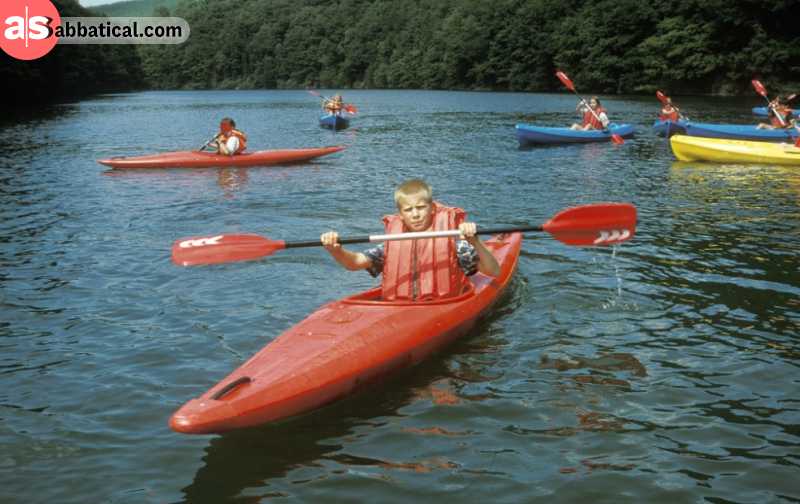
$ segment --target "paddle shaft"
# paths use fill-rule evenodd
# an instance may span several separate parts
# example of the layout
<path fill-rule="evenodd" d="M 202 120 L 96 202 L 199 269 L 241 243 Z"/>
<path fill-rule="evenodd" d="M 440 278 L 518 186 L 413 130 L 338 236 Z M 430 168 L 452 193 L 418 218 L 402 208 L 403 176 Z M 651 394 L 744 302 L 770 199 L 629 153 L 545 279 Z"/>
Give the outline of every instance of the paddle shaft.
<path fill-rule="evenodd" d="M 602 124 L 601 120 L 585 99 L 579 95 L 575 89 L 570 90 L 578 97 L 585 108 L 589 110 L 596 120 Z M 608 132 L 608 128 L 604 126 L 602 131 Z"/>
<path fill-rule="evenodd" d="M 337 239 L 338 243 L 344 245 L 349 244 L 394 241 L 401 240 L 434 238 L 451 237 L 460 237 L 461 233 L 457 230 L 450 230 L 446 231 L 433 231 L 390 234 L 366 235 L 356 236 Z M 478 230 L 476 234 L 480 235 L 497 234 L 503 234 L 515 232 L 540 232 L 545 230 L 542 226 L 526 226 L 522 227 L 514 227 L 494 228 Z M 284 248 L 298 248 L 323 246 L 318 238 L 317 240 L 285 242 Z"/>
<path fill-rule="evenodd" d="M 785 127 L 786 123 L 781 115 L 778 111 L 776 107 L 773 107 L 771 102 L 768 97 L 764 95 L 765 100 L 767 100 L 768 105 L 768 109 L 772 110 L 773 113 L 783 127 Z"/>
<path fill-rule="evenodd" d="M 602 121 L 589 104 L 584 98 L 580 96 L 574 88 L 571 88 L 571 91 L 578 97 L 585 108 L 589 110 L 594 117 L 603 127 L 601 131 L 608 134 L 609 130 L 608 127 L 604 125 Z M 619 135 L 615 134 L 611 137 Z"/>
<path fill-rule="evenodd" d="M 557 78 L 571 91 L 578 97 L 583 106 L 589 110 L 596 120 L 602 124 L 602 122 L 599 117 L 586 101 L 586 100 L 579 95 L 576 90 L 573 83 L 566 74 L 559 70 L 556 74 Z M 603 126 L 602 132 L 608 132 L 608 128 L 604 125 Z"/>
<path fill-rule="evenodd" d="M 204 149 L 209 146 L 209 144 L 218 138 L 219 134 L 217 134 L 209 140 L 204 143 L 201 147 L 196 150 L 201 151 Z"/>
<path fill-rule="evenodd" d="M 777 118 L 781 125 L 781 126 L 785 127 L 786 123 L 783 118 L 778 112 L 776 108 L 772 106 L 772 102 L 769 100 L 768 95 L 766 89 L 763 85 L 759 80 L 753 79 L 751 83 L 758 94 L 760 94 L 767 102 L 768 110 L 772 110 L 774 114 Z"/>
<path fill-rule="evenodd" d="M 348 103 L 349 104 L 343 104 L 343 110 L 354 115 L 355 115 L 356 111 L 352 104 Z M 324 101 L 330 101 L 330 99 L 313 90 L 309 89 L 307 91 L 311 94 L 318 97 Z"/>

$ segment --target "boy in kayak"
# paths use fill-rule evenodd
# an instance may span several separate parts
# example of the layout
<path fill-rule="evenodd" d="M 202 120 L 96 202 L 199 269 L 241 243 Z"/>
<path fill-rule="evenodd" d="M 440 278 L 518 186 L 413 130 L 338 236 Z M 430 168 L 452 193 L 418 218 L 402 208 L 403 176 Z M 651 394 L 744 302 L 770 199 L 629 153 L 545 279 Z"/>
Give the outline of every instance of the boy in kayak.
<path fill-rule="evenodd" d="M 208 145 L 217 149 L 218 153 L 224 155 L 233 155 L 238 154 L 245 150 L 246 146 L 247 138 L 245 134 L 235 128 L 235 121 L 228 117 L 224 117 L 220 123 L 220 131 L 216 137 Z"/>
<path fill-rule="evenodd" d="M 347 251 L 338 242 L 338 234 L 334 231 L 323 233 L 320 238 L 322 244 L 336 261 L 349 270 L 367 270 L 374 278 L 383 273 L 382 283 L 383 300 L 425 300 L 456 296 L 462 293 L 468 281 L 466 277 L 479 272 L 495 277 L 501 272 L 496 259 L 476 235 L 477 229 L 475 223 L 467 222 L 465 212 L 459 208 L 447 207 L 433 201 L 431 187 L 423 181 L 416 179 L 401 184 L 394 193 L 398 214 L 384 217 L 385 231 L 389 235 L 405 232 L 434 231 L 458 229 L 464 239 L 444 238 L 390 241 L 361 252 Z"/>
<path fill-rule="evenodd" d="M 575 107 L 578 112 L 583 114 L 583 119 L 582 124 L 573 123 L 569 129 L 576 130 L 606 130 L 610 121 L 607 116 L 606 111 L 602 106 L 597 96 L 592 96 L 589 101 L 589 107 L 582 101 Z"/>

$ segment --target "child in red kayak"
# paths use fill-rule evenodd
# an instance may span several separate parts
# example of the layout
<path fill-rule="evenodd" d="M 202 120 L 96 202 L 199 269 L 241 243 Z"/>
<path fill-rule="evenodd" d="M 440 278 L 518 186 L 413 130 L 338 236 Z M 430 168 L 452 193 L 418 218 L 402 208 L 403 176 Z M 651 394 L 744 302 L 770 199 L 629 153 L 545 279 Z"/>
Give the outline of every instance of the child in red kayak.
<path fill-rule="evenodd" d="M 590 98 L 588 106 L 582 101 L 575 107 L 578 112 L 583 114 L 583 119 L 582 124 L 572 124 L 570 129 L 575 130 L 605 130 L 610 122 L 607 116 L 606 111 L 602 106 L 597 95 Z"/>
<path fill-rule="evenodd" d="M 466 213 L 459 208 L 447 207 L 433 200 L 431 187 L 422 180 L 414 179 L 401 184 L 394 193 L 398 214 L 383 217 L 386 234 L 409 232 L 450 230 L 458 229 L 464 239 L 444 238 L 390 241 L 362 252 L 347 251 L 338 242 L 338 235 L 334 230 L 325 233 L 320 236 L 322 244 L 336 261 L 349 270 L 367 270 L 374 278 L 383 273 L 382 286 L 383 300 L 426 300 L 456 296 L 464 292 L 468 281 L 466 277 L 479 271 L 490 276 L 497 276 L 501 270 L 497 261 L 476 234 L 476 224 L 466 221 Z"/>
<path fill-rule="evenodd" d="M 235 122 L 232 118 L 226 117 L 220 121 L 220 131 L 216 137 L 208 145 L 217 149 L 218 153 L 224 155 L 233 155 L 238 154 L 245 150 L 246 146 L 247 138 L 245 134 L 235 128 Z"/>

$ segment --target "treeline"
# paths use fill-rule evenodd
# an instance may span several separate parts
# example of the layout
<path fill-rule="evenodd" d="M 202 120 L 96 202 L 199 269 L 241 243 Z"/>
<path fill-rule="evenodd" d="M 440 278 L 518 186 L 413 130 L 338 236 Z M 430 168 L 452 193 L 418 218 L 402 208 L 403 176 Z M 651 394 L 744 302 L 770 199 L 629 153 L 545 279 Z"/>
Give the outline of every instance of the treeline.
<path fill-rule="evenodd" d="M 666 0 L 654 2 L 631 0 L 179 0 L 143 0 L 123 3 L 116 15 L 137 15 L 132 9 L 157 6 L 154 15 L 183 17 L 192 28 L 188 42 L 178 45 L 60 45 L 44 58 L 28 62 L 0 55 L 0 75 L 18 94 L 4 93 L 4 101 L 22 101 L 29 97 L 48 100 L 97 92 L 140 89 L 293 88 L 312 86 L 335 88 L 397 88 L 550 91 L 561 88 L 553 73 L 558 68 L 565 70 L 584 93 L 649 93 L 660 87 L 674 94 L 751 94 L 750 79 L 760 77 L 773 92 L 800 90 L 800 2 L 793 0 Z M 62 16 L 95 16 L 72 0 L 53 0 Z"/>
<path fill-rule="evenodd" d="M 125 45 L 57 45 L 46 56 L 32 61 L 17 60 L 0 51 L 0 78 L 11 91 L 2 92 L 2 101 L 5 106 L 24 108 L 39 104 L 53 102 L 103 92 L 121 91 L 144 88 L 146 83 L 142 70 L 142 63 L 135 46 Z M 93 13 L 77 4 L 75 0 L 52 0 L 62 17 L 80 17 L 93 16 Z"/>
<path fill-rule="evenodd" d="M 157 8 L 164 7 L 170 9 L 174 9 L 179 0 L 128 0 L 114 3 L 98 5 L 91 8 L 92 11 L 103 14 L 110 17 L 143 17 L 152 16 L 154 12 Z"/>
<path fill-rule="evenodd" d="M 560 87 L 553 70 L 563 68 L 586 92 L 619 93 L 649 92 L 662 87 L 676 93 L 752 94 L 749 82 L 756 75 L 773 86 L 796 84 L 800 70 L 800 2 L 784 0 L 673 0 L 650 2 L 626 0 L 182 0 L 173 13 L 188 20 L 192 31 L 190 41 L 180 46 L 154 46 L 142 48 L 144 71 L 150 85 L 159 88 L 294 88 L 309 85 L 339 88 L 403 88 L 549 91 Z"/>

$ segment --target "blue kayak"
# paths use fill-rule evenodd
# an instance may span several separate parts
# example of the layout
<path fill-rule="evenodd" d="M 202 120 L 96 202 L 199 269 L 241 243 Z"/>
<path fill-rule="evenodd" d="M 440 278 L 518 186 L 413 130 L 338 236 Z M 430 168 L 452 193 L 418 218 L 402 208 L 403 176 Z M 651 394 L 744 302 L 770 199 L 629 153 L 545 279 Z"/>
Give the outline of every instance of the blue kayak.
<path fill-rule="evenodd" d="M 521 145 L 577 143 L 600 142 L 610 141 L 612 135 L 616 134 L 622 137 L 630 137 L 634 135 L 634 130 L 633 126 L 626 124 L 617 124 L 611 123 L 607 130 L 575 130 L 565 127 L 551 127 L 537 126 L 529 124 L 516 124 L 517 139 Z"/>
<path fill-rule="evenodd" d="M 759 129 L 754 125 L 743 125 L 721 124 L 687 122 L 685 128 L 686 134 L 690 136 L 713 138 L 718 138 L 740 140 L 771 141 L 782 142 L 793 141 L 798 137 L 798 132 L 796 128 L 780 129 Z"/>
<path fill-rule="evenodd" d="M 333 114 L 325 114 L 320 116 L 319 123 L 321 127 L 335 130 L 346 129 L 349 125 L 349 119 L 341 115 Z"/>
<path fill-rule="evenodd" d="M 757 116 L 766 117 L 768 116 L 768 110 L 766 106 L 761 106 L 763 107 L 753 107 L 752 109 L 752 113 Z M 800 119 L 800 110 L 794 110 L 793 113 L 796 118 Z"/>
<path fill-rule="evenodd" d="M 664 121 L 657 119 L 654 123 L 652 127 L 655 133 L 660 136 L 671 136 L 675 134 L 685 134 L 687 122 L 683 120 L 673 121 L 668 120 Z"/>

